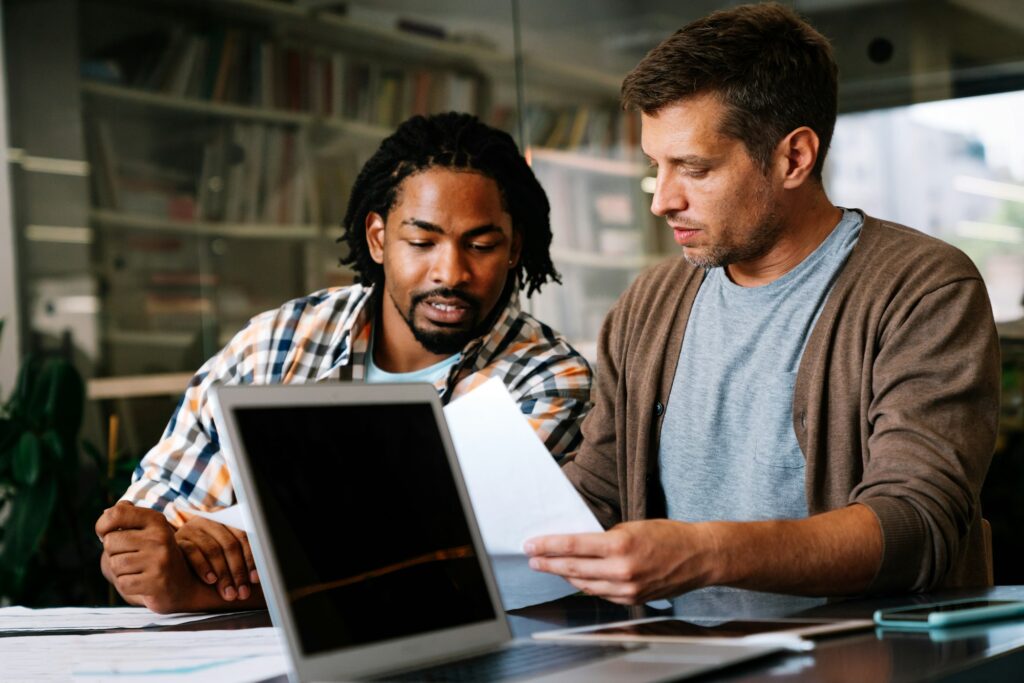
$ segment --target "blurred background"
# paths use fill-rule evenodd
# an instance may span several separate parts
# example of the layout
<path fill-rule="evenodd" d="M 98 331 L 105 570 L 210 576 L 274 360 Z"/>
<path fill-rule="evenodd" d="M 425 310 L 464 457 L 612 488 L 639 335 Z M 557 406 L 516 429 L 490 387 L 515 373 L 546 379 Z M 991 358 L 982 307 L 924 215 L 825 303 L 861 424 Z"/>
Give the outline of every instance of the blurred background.
<path fill-rule="evenodd" d="M 610 306 L 641 269 L 679 252 L 668 230 L 648 212 L 652 185 L 638 146 L 639 120 L 618 107 L 620 80 L 648 50 L 686 22 L 732 3 L 703 0 L 433 0 L 3 0 L 0 146 L 8 159 L 0 171 L 0 405 L 12 397 L 30 359 L 63 359 L 83 378 L 80 433 L 70 440 L 78 474 L 67 482 L 77 506 L 62 513 L 84 528 L 74 560 L 44 527 L 31 551 L 53 545 L 47 566 L 89 566 L 91 514 L 120 493 L 133 466 L 160 434 L 190 375 L 253 315 L 316 289 L 352 283 L 352 273 L 339 266 L 338 226 L 356 173 L 384 136 L 410 114 L 465 110 L 514 135 L 548 193 L 552 204 L 553 258 L 564 279 L 525 304 L 593 359 L 597 329 Z M 1004 363 L 1000 442 L 983 501 L 995 533 L 996 583 L 1024 583 L 1024 549 L 1014 532 L 1023 523 L 1024 445 L 1024 5 L 1017 0 L 803 0 L 790 3 L 833 41 L 840 68 L 840 115 L 824 177 L 831 201 L 921 229 L 965 250 L 984 276 L 1002 338 Z M 32 477 L 32 450 L 0 430 L 0 562 L 11 548 L 17 508 L 7 504 Z M 40 588 L 26 598 L 27 566 L 18 582 L 23 602 L 86 600 L 89 590 L 68 597 Z M 58 466 L 58 450 L 44 445 L 36 460 Z M 43 503 L 59 511 L 62 488 Z"/>

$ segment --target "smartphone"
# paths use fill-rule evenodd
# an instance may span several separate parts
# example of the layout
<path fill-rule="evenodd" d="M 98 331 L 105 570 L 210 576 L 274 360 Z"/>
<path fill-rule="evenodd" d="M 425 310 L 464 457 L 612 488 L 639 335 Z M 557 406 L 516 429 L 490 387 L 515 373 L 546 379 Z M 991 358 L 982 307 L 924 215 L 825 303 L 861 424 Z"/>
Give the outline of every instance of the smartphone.
<path fill-rule="evenodd" d="M 961 599 L 952 601 L 879 610 L 874 613 L 874 622 L 880 626 L 900 628 L 917 629 L 941 628 L 982 621 L 986 621 L 1020 616 L 1024 616 L 1024 600 Z"/>

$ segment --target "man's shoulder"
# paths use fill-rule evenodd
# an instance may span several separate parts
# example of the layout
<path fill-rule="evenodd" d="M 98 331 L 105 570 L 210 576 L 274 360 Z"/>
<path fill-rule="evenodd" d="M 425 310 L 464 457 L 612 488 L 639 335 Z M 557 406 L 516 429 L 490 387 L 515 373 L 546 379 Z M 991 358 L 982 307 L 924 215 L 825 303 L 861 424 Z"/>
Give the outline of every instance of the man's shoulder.
<path fill-rule="evenodd" d="M 356 284 L 350 286 L 325 288 L 285 302 L 277 308 L 268 310 L 256 315 L 251 319 L 250 324 L 277 325 L 285 321 L 292 321 L 297 324 L 301 320 L 307 318 L 338 317 L 336 316 L 348 317 L 358 311 L 371 295 L 373 289 Z"/>
<path fill-rule="evenodd" d="M 560 332 L 521 309 L 513 320 L 506 339 L 498 347 L 497 356 L 539 356 L 553 361 L 567 358 L 577 359 L 586 364 L 582 356 Z"/>
<path fill-rule="evenodd" d="M 964 252 L 943 240 L 897 222 L 866 216 L 864 224 L 855 252 L 861 252 L 861 257 L 867 260 L 864 274 L 874 277 L 881 275 L 913 275 L 938 282 L 981 278 L 976 266 Z"/>

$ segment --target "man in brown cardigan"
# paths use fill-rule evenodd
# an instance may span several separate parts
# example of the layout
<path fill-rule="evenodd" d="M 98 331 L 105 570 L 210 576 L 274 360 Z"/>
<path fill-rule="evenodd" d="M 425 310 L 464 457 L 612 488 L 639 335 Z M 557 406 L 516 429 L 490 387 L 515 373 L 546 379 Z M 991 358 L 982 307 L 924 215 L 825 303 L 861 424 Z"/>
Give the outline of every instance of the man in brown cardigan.
<path fill-rule="evenodd" d="M 584 446 L 563 470 L 608 529 L 605 533 L 540 537 L 525 544 L 534 568 L 564 576 L 583 591 L 622 603 L 636 603 L 713 585 L 810 595 L 875 593 L 985 584 L 989 578 L 978 496 L 994 446 L 998 403 L 998 344 L 986 291 L 977 270 L 960 251 L 914 230 L 835 207 L 824 192 L 820 174 L 836 118 L 837 69 L 827 40 L 783 5 L 738 6 L 691 23 L 654 49 L 623 81 L 623 104 L 642 113 L 642 148 L 658 171 L 652 211 L 667 220 L 683 255 L 643 273 L 610 311 L 601 332 L 594 407 L 583 425 Z"/>

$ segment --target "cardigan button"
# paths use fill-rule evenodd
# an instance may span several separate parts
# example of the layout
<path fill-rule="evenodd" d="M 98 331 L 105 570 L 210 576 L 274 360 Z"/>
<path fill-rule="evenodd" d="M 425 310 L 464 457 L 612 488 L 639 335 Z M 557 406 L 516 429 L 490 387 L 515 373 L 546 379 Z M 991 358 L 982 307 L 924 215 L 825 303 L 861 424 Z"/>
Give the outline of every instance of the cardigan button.
<path fill-rule="evenodd" d="M 657 417 L 661 417 L 664 413 L 665 409 L 661 401 L 657 401 L 654 406 L 654 412 Z"/>

